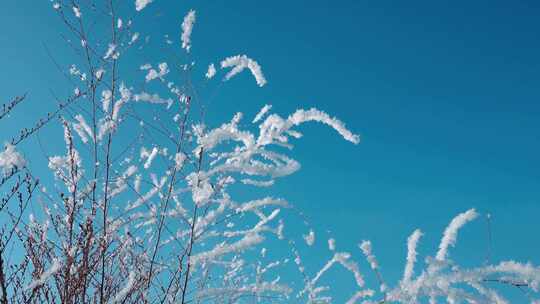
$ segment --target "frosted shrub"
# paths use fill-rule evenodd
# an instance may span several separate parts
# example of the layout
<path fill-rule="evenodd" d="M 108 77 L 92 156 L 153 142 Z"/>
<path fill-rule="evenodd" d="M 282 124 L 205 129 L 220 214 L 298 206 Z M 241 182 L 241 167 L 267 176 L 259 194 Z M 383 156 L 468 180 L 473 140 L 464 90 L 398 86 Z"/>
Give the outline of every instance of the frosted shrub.
<path fill-rule="evenodd" d="M 66 74 L 72 78 L 73 92 L 47 120 L 58 116 L 63 129 L 64 152 L 47 157 L 51 176 L 45 177 L 54 188 L 51 192 L 42 187 L 36 205 L 40 207 L 41 214 L 30 214 L 21 208 L 19 221 L 12 221 L 12 230 L 21 243 L 15 249 L 26 254 L 12 265 L 1 265 L 2 303 L 241 303 L 264 302 L 301 303 L 331 303 L 332 287 L 321 284 L 330 269 L 339 266 L 352 275 L 357 290 L 346 303 L 422 303 L 426 299 L 433 303 L 507 303 L 487 282 L 494 282 L 537 291 L 540 270 L 533 265 L 510 262 L 464 270 L 448 259 L 450 250 L 456 243 L 459 229 L 478 215 L 474 209 L 458 215 L 446 229 L 435 257 L 426 259 L 424 270 L 417 270 L 417 245 L 423 233 L 417 230 L 409 237 L 403 279 L 394 285 L 385 284 L 375 255 L 377 242 L 363 241 L 357 250 L 365 255 L 371 269 L 361 270 L 351 253 L 339 251 L 333 238 L 327 242 L 331 256 L 317 272 L 307 268 L 293 238 L 287 235 L 283 211 L 291 206 L 283 197 L 269 196 L 248 200 L 236 199 L 231 189 L 252 189 L 256 187 L 272 187 L 276 180 L 292 174 L 300 168 L 299 162 L 290 156 L 294 140 L 303 136 L 296 127 L 309 121 L 325 124 L 347 141 L 357 145 L 360 140 L 343 122 L 318 109 L 301 109 L 284 116 L 274 113 L 271 105 L 265 105 L 256 116 L 247 120 L 240 111 L 219 126 L 209 127 L 200 114 L 201 104 L 196 90 L 190 83 L 178 82 L 175 73 L 191 74 L 194 63 L 136 62 L 123 60 L 131 49 L 146 44 L 134 29 L 135 18 L 150 6 L 159 5 L 159 1 L 136 0 L 125 16 L 135 16 L 133 20 L 117 14 L 115 0 L 93 3 L 73 1 L 52 2 L 52 6 L 77 44 L 70 44 L 80 56 L 80 62 L 67 63 Z M 205 63 L 202 78 L 209 82 L 231 81 L 240 73 L 250 71 L 256 85 L 263 87 L 267 82 L 262 68 L 255 59 L 241 54 L 224 58 L 219 64 Z M 177 50 L 185 54 L 193 52 L 191 36 L 196 30 L 196 11 L 190 10 L 182 19 Z M 0 166 L 6 175 L 12 169 L 26 166 L 24 159 L 15 149 L 16 140 L 0 154 Z M 142 83 L 150 85 L 142 88 L 133 87 L 119 69 L 119 62 L 135 67 Z M 108 19 L 103 36 L 87 35 L 91 20 L 96 17 Z M 277 242 L 287 248 L 285 256 L 270 259 L 265 256 Z M 369 270 L 376 276 L 379 285 L 376 289 L 365 286 L 364 276 Z M 316 232 L 312 229 L 303 237 L 309 247 L 316 242 Z M 150 114 L 138 115 L 140 108 L 151 109 Z M 287 267 L 295 269 L 296 278 L 291 277 Z"/>

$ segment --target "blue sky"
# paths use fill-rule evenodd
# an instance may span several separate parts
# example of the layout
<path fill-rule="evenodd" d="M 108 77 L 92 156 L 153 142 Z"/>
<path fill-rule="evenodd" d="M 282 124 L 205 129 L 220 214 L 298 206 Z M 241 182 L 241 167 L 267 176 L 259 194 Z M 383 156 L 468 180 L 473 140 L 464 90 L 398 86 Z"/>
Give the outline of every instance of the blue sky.
<path fill-rule="evenodd" d="M 371 239 L 385 275 L 392 282 L 399 278 L 406 253 L 405 239 L 417 227 L 426 232 L 419 250 L 422 256 L 434 254 L 442 231 L 454 215 L 473 207 L 483 214 L 492 214 L 492 257 L 497 260 L 510 258 L 540 263 L 540 237 L 538 233 L 540 208 L 540 85 L 540 7 L 535 1 L 343 1 L 182 1 L 156 0 L 136 18 L 135 28 L 158 39 L 166 34 L 176 39 L 182 18 L 189 9 L 196 9 L 198 19 L 193 34 L 193 58 L 200 66 L 201 76 L 207 64 L 227 56 L 245 53 L 260 62 L 269 84 L 260 90 L 247 74 L 223 86 L 211 104 L 208 120 L 217 124 L 228 119 L 238 110 L 251 117 L 266 103 L 273 104 L 275 111 L 285 115 L 297 108 L 314 106 L 338 117 L 363 138 L 361 144 L 356 146 L 342 140 L 330 129 L 317 125 L 303 127 L 305 137 L 296 142 L 295 155 L 303 166 L 300 172 L 279 182 L 272 192 L 288 199 L 302 211 L 322 238 L 331 236 L 337 239 L 339 248 L 352 251 L 360 258 L 356 244 L 363 239 Z M 68 64 L 70 55 L 62 44 L 59 34 L 63 29 L 47 1 L 23 0 L 4 0 L 0 6 L 0 63 L 2 67 L 0 100 L 25 92 L 29 93 L 28 105 L 17 113 L 19 120 L 2 125 L 2 139 L 12 134 L 9 130 L 30 121 L 44 110 L 55 107 L 50 92 L 66 93 L 66 82 L 47 55 L 45 44 L 63 64 Z M 452 256 L 466 264 L 482 264 L 487 246 L 486 220 L 482 217 L 463 230 Z M 155 49 L 151 55 L 157 61 L 166 60 L 175 50 Z M 313 256 L 314 261 L 327 253 L 318 251 Z"/>

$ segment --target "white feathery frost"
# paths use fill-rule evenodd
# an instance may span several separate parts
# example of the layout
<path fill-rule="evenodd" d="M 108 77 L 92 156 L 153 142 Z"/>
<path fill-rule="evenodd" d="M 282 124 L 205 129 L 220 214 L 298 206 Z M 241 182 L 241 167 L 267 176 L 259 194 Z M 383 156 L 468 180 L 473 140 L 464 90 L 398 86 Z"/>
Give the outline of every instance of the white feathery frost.
<path fill-rule="evenodd" d="M 216 69 L 214 64 L 212 62 L 208 67 L 207 73 L 205 75 L 206 78 L 209 79 L 213 78 L 216 74 Z"/>
<path fill-rule="evenodd" d="M 67 188 L 71 191 L 76 188 L 78 182 L 83 177 L 84 171 L 82 167 L 82 160 L 77 150 L 73 144 L 73 139 L 71 131 L 67 124 L 64 125 L 64 139 L 66 146 L 66 156 L 50 156 L 48 166 L 57 178 L 63 181 Z"/>
<path fill-rule="evenodd" d="M 175 162 L 175 167 L 177 170 L 181 169 L 186 159 L 187 158 L 185 154 L 181 152 L 177 153 L 176 152 L 174 160 Z"/>
<path fill-rule="evenodd" d="M 112 120 L 116 122 L 119 118 L 120 112 L 124 105 L 131 100 L 132 96 L 131 90 L 127 87 L 126 87 L 124 83 L 121 83 L 120 86 L 119 90 L 120 94 L 120 99 L 118 99 L 115 103 L 113 107 L 112 114 Z"/>
<path fill-rule="evenodd" d="M 134 32 L 136 33 L 133 33 L 130 40 L 129 45 L 131 45 L 136 42 L 139 38 L 140 37 L 140 33 L 138 32 Z"/>
<path fill-rule="evenodd" d="M 127 281 L 125 286 L 119 291 L 113 299 L 111 303 L 114 304 L 119 303 L 123 303 L 123 302 L 128 294 L 133 290 L 136 280 L 136 272 L 132 271 L 131 271 L 128 276 L 128 281 Z"/>
<path fill-rule="evenodd" d="M 25 166 L 26 162 L 22 155 L 17 151 L 14 145 L 7 143 L 3 152 L 0 152 L 0 167 L 2 168 L 4 175 L 10 172 L 16 168 L 21 168 Z"/>
<path fill-rule="evenodd" d="M 163 80 L 163 77 L 169 73 L 170 71 L 166 62 L 163 62 L 158 65 L 159 72 L 151 67 L 152 66 L 146 65 L 142 66 L 141 69 L 146 70 L 148 70 L 147 74 L 145 78 L 146 82 L 156 79 L 160 78 L 159 79 Z"/>
<path fill-rule="evenodd" d="M 108 113 L 110 110 L 110 106 L 112 99 L 112 91 L 110 90 L 103 90 L 101 96 L 102 108 L 105 113 Z"/>
<path fill-rule="evenodd" d="M 98 81 L 101 80 L 105 72 L 105 70 L 103 69 L 99 69 L 95 72 L 95 76 Z"/>
<path fill-rule="evenodd" d="M 142 159 L 146 159 L 146 160 L 143 166 L 146 169 L 150 168 L 151 165 L 153 161 L 158 154 L 159 150 L 157 147 L 153 147 L 152 150 L 149 151 L 143 147 L 142 146 L 140 153 L 140 157 L 142 161 Z"/>
<path fill-rule="evenodd" d="M 241 182 L 246 185 L 250 185 L 258 187 L 270 187 L 274 185 L 274 180 L 260 181 L 247 178 L 246 179 L 242 179 Z"/>
<path fill-rule="evenodd" d="M 117 47 L 115 44 L 109 44 L 108 48 L 103 58 L 105 60 L 111 58 L 115 60 L 119 58 L 119 52 L 116 51 Z"/>
<path fill-rule="evenodd" d="M 154 104 L 166 104 L 168 109 L 172 106 L 173 100 L 170 98 L 164 99 L 159 96 L 159 95 L 155 94 L 151 94 L 144 92 L 139 93 L 141 94 L 135 94 L 133 95 L 133 99 L 137 102 L 148 102 Z"/>
<path fill-rule="evenodd" d="M 145 63 L 147 64 L 144 64 L 140 66 L 140 70 L 148 70 L 152 68 L 152 65 L 149 63 Z"/>
<path fill-rule="evenodd" d="M 187 182 L 191 188 L 193 202 L 198 206 L 204 205 L 209 200 L 212 195 L 214 190 L 207 177 L 202 173 L 197 173 L 193 172 L 186 177 Z"/>
<path fill-rule="evenodd" d="M 439 250 L 436 255 L 436 259 L 440 261 L 444 261 L 446 259 L 448 250 L 449 247 L 454 246 L 457 239 L 457 234 L 460 228 L 469 222 L 475 219 L 478 215 L 474 208 L 460 214 L 454 218 L 445 230 L 439 246 Z"/>
<path fill-rule="evenodd" d="M 233 68 L 225 75 L 225 81 L 230 79 L 247 68 L 251 71 L 252 74 L 255 78 L 257 83 L 260 87 L 264 86 L 267 82 L 258 63 L 245 55 L 238 55 L 236 56 L 228 57 L 221 62 L 221 68 Z"/>
<path fill-rule="evenodd" d="M 136 11 L 140 11 L 146 7 L 149 4 L 153 2 L 153 0 L 136 0 L 135 3 Z"/>
<path fill-rule="evenodd" d="M 73 6 L 73 11 L 76 18 L 81 18 L 81 12 L 79 7 L 75 6 Z"/>
<path fill-rule="evenodd" d="M 87 123 L 85 119 L 81 114 L 77 114 L 76 116 L 75 114 L 75 119 L 79 122 L 77 123 L 73 123 L 73 125 L 74 129 L 84 143 L 87 143 L 89 140 L 89 138 L 93 138 L 93 132 L 89 125 Z"/>
<path fill-rule="evenodd" d="M 48 279 L 55 274 L 60 270 L 62 265 L 59 259 L 54 259 L 50 267 L 45 271 L 37 278 L 32 281 L 26 288 L 27 290 L 31 290 L 35 288 L 45 284 Z"/>
<path fill-rule="evenodd" d="M 303 236 L 304 240 L 305 240 L 307 245 L 310 246 L 312 246 L 315 242 L 315 234 L 313 230 L 310 230 L 308 234 Z"/>
<path fill-rule="evenodd" d="M 335 251 L 336 249 L 336 243 L 335 239 L 331 238 L 329 239 L 328 240 L 328 247 L 330 251 Z"/>
<path fill-rule="evenodd" d="M 288 117 L 286 120 L 275 114 L 270 115 L 259 125 L 260 133 L 256 143 L 259 145 L 264 145 L 269 144 L 275 141 L 285 143 L 289 140 L 286 134 L 298 138 L 301 134 L 290 129 L 305 122 L 314 121 L 326 124 L 334 129 L 347 140 L 353 143 L 358 144 L 360 140 L 358 135 L 356 135 L 346 128 L 345 124 L 336 118 L 332 118 L 326 113 L 314 108 L 308 110 L 300 109 Z"/>
<path fill-rule="evenodd" d="M 309 110 L 297 110 L 290 118 L 289 116 L 289 121 L 294 125 L 298 125 L 304 122 L 311 121 L 315 121 L 323 123 L 328 125 L 335 129 L 345 139 L 355 144 L 359 144 L 360 140 L 359 136 L 354 134 L 348 130 L 343 122 L 336 118 L 332 118 L 326 113 L 313 108 Z"/>
<path fill-rule="evenodd" d="M 186 49 L 187 52 L 189 52 L 191 48 L 191 36 L 196 17 L 195 12 L 194 10 L 190 10 L 186 16 L 185 16 L 181 26 L 182 28 L 181 40 L 182 42 L 182 48 Z"/>
<path fill-rule="evenodd" d="M 269 111 L 272 107 L 272 105 L 270 105 L 266 104 L 257 114 L 253 120 L 252 123 L 256 123 L 262 119 Z"/>
<path fill-rule="evenodd" d="M 289 205 L 287 201 L 280 199 L 276 199 L 269 197 L 267 197 L 262 199 L 250 201 L 241 205 L 241 206 L 237 208 L 236 212 L 245 212 L 257 210 L 260 208 L 265 207 L 272 206 L 289 207 Z"/>
<path fill-rule="evenodd" d="M 373 255 L 372 250 L 372 246 L 370 241 L 362 241 L 362 242 L 359 246 L 369 263 L 371 268 L 374 270 L 378 269 L 378 263 L 375 256 Z"/>
<path fill-rule="evenodd" d="M 374 295 L 374 291 L 370 289 L 366 289 L 357 292 L 345 303 L 348 304 L 353 304 L 357 303 L 360 299 L 368 297 L 372 297 Z M 371 304 L 371 303 L 375 304 L 375 303 L 368 301 L 362 302 L 366 304 Z"/>
<path fill-rule="evenodd" d="M 249 233 L 241 239 L 237 241 L 230 244 L 225 243 L 219 244 L 215 247 L 209 251 L 197 254 L 191 257 L 189 263 L 194 266 L 207 261 L 213 260 L 221 256 L 231 253 L 240 252 L 245 250 L 264 241 L 264 237 L 263 237 L 257 233 Z"/>
<path fill-rule="evenodd" d="M 407 282 L 411 280 L 414 270 L 414 265 L 416 261 L 417 254 L 417 250 L 416 250 L 418 242 L 422 235 L 422 232 L 417 228 L 409 237 L 407 243 L 407 252 L 406 265 L 405 267 L 402 281 Z"/>

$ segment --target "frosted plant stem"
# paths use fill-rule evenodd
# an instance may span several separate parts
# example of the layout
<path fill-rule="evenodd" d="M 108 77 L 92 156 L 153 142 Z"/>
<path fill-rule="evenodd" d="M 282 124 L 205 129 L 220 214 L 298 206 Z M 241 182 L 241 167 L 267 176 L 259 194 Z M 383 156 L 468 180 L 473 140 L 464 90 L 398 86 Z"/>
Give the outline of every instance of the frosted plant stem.
<path fill-rule="evenodd" d="M 109 132 L 107 142 L 106 158 L 104 199 L 103 208 L 103 241 L 101 256 L 101 268 L 100 301 L 101 304 L 105 303 L 104 293 L 105 275 L 105 265 L 107 246 L 107 218 L 108 196 L 108 189 L 110 169 L 110 157 L 112 137 L 112 132 Z M 111 79 L 111 101 L 115 101 L 116 76 L 117 59 L 113 58 L 113 63 Z M 115 24 L 116 18 L 113 4 L 113 0 L 109 1 L 111 16 L 112 42 L 116 46 L 116 28 Z M 115 108 L 113 107 L 111 102 L 111 117 L 113 117 Z"/>
<path fill-rule="evenodd" d="M 159 244 L 161 239 L 161 234 L 164 226 L 165 216 L 166 211 L 168 207 L 173 190 L 176 178 L 177 170 L 176 165 L 173 169 L 171 179 L 168 188 L 168 190 L 163 209 L 160 217 L 160 221 L 158 225 L 158 233 L 156 243 L 153 252 L 148 277 L 148 281 L 147 288 L 149 288 L 152 280 L 153 271 L 153 267 L 155 262 L 156 255 L 159 248 Z M 189 112 L 190 107 L 190 103 L 188 101 L 187 105 L 187 109 L 183 119 L 180 135 L 179 141 L 177 145 L 176 153 L 181 152 L 183 139 L 185 132 L 185 126 Z"/>
<path fill-rule="evenodd" d="M 4 270 L 3 250 L 4 249 L 3 244 L 0 243 L 0 287 L 2 294 L 1 298 L 0 299 L 1 304 L 8 304 L 7 295 L 6 280 Z"/>
<path fill-rule="evenodd" d="M 193 216 L 191 225 L 190 240 L 188 248 L 187 257 L 187 263 L 185 277 L 182 292 L 181 304 L 185 304 L 185 297 L 187 290 L 189 279 L 191 267 L 191 258 L 194 240 L 195 240 L 195 227 L 197 218 L 198 204 L 195 204 Z M 202 147 L 199 153 L 199 157 L 197 173 L 199 173 L 201 169 L 204 150 L 203 151 Z"/>
<path fill-rule="evenodd" d="M 185 304 L 186 303 L 185 298 L 187 290 L 189 279 L 191 268 L 191 262 L 190 262 L 194 240 L 194 230 L 197 217 L 198 206 L 196 204 L 195 206 L 192 221 L 191 227 L 190 238 L 187 255 L 187 263 L 186 270 L 182 292 L 181 304 Z"/>

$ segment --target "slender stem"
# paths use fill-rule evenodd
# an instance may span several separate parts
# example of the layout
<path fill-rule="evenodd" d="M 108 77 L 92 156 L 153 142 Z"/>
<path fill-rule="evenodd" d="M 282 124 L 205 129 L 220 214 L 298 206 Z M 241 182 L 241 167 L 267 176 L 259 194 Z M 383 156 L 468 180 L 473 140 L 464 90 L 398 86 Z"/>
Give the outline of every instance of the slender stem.
<path fill-rule="evenodd" d="M 110 130 L 108 134 L 106 154 L 105 183 L 103 207 L 103 236 L 101 258 L 101 273 L 100 296 L 100 304 L 105 304 L 104 290 L 105 280 L 105 265 L 107 246 L 107 231 L 108 209 L 108 190 L 110 174 L 110 161 L 112 137 L 112 130 Z M 114 116 L 114 109 L 113 104 L 115 96 L 117 65 L 117 61 L 113 55 L 113 63 L 111 79 L 111 104 L 110 106 L 111 120 Z M 109 1 L 111 16 L 112 42 L 115 46 L 117 39 L 115 21 L 116 20 L 115 15 L 113 0 Z"/>
<path fill-rule="evenodd" d="M 155 260 L 159 246 L 164 225 L 166 211 L 171 198 L 176 178 L 176 175 L 179 168 L 174 166 L 171 179 L 169 184 L 166 198 L 161 213 L 160 220 L 158 226 L 158 233 L 156 243 L 154 248 L 150 265 L 149 273 L 148 277 L 147 288 L 149 288 L 152 280 L 153 268 Z M 188 97 L 187 108 L 182 122 L 181 129 L 179 139 L 177 146 L 176 153 L 180 153 L 182 149 L 182 144 L 185 133 L 185 127 L 189 113 L 190 107 L 190 102 Z"/>
<path fill-rule="evenodd" d="M 191 227 L 190 240 L 188 248 L 187 259 L 187 264 L 186 271 L 182 291 L 181 304 L 185 304 L 185 298 L 187 290 L 189 279 L 191 267 L 191 260 L 190 262 L 191 257 L 194 240 L 194 230 L 196 222 L 198 206 L 196 205 L 195 205 L 193 217 Z"/>
<path fill-rule="evenodd" d="M 0 303 L 3 304 L 8 304 L 7 295 L 7 291 L 6 280 L 4 270 L 3 250 L 3 247 L 0 251 L 0 287 L 2 292 L 2 296 L 0 298 Z"/>

